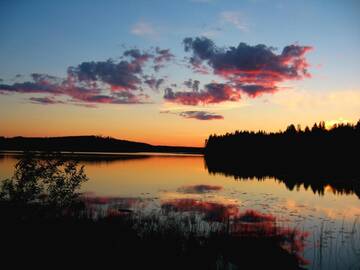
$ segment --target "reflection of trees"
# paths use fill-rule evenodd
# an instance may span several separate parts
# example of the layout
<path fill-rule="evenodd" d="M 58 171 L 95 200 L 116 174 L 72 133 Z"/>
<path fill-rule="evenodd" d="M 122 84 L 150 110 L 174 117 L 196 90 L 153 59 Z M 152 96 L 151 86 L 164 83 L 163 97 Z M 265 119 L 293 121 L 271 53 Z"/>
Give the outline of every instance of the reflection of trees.
<path fill-rule="evenodd" d="M 152 153 L 144 154 L 139 153 L 134 154 L 130 153 L 116 153 L 112 154 L 106 153 L 81 153 L 73 152 L 75 153 L 65 152 L 61 152 L 62 160 L 75 161 L 79 162 L 83 164 L 110 164 L 110 163 L 142 160 L 161 157 L 164 158 L 173 158 L 174 156 L 177 158 L 194 158 L 194 155 L 184 154 L 173 154 L 169 153 L 169 154 L 164 153 L 156 154 L 150 154 Z M 0 159 L 10 158 L 13 159 L 21 159 L 24 152 L 0 152 Z"/>
<path fill-rule="evenodd" d="M 281 168 L 275 168 L 277 167 L 262 169 L 259 167 L 253 167 L 251 166 L 245 167 L 245 165 L 240 166 L 235 162 L 227 161 L 229 162 L 223 162 L 216 160 L 205 158 L 205 161 L 207 169 L 210 174 L 215 174 L 219 173 L 228 177 L 233 177 L 235 180 L 242 181 L 252 180 L 263 181 L 267 178 L 272 178 L 273 177 L 278 181 L 285 184 L 286 187 L 290 190 L 295 190 L 303 186 L 306 190 L 311 189 L 316 194 L 323 195 L 327 187 L 330 187 L 335 194 L 345 195 L 356 194 L 360 199 L 360 171 L 358 177 L 346 174 L 345 171 L 342 177 L 336 174 L 331 174 L 331 172 L 322 171 L 306 170 L 306 168 L 300 169 L 301 168 L 295 169 L 292 172 L 288 171 L 284 173 Z"/>
<path fill-rule="evenodd" d="M 146 155 L 119 155 L 113 154 L 115 155 L 97 154 L 80 154 L 76 153 L 74 154 L 66 154 L 65 157 L 70 160 L 75 160 L 82 163 L 87 164 L 108 164 L 118 162 L 134 161 L 139 160 L 148 159 L 152 156 Z"/>
<path fill-rule="evenodd" d="M 325 123 L 316 124 L 310 129 L 301 130 L 293 125 L 289 126 L 286 131 L 274 133 L 238 131 L 220 136 L 210 136 L 206 143 L 205 158 L 206 167 L 210 173 L 221 173 L 226 175 L 233 176 L 237 179 L 256 178 L 260 180 L 266 177 L 274 177 L 285 184 L 291 190 L 301 185 L 307 188 L 311 188 L 315 193 L 323 194 L 325 186 L 330 185 L 334 191 L 343 194 L 356 193 L 360 198 L 360 172 L 358 168 L 358 160 L 355 158 L 360 148 L 360 121 L 355 125 L 337 125 L 329 130 L 325 129 Z"/>
<path fill-rule="evenodd" d="M 109 154 L 103 153 L 105 154 L 93 153 L 94 154 L 88 153 L 61 153 L 61 158 L 62 160 L 79 162 L 85 164 L 101 164 L 105 163 L 106 164 L 110 163 L 117 162 L 147 159 L 152 157 L 149 155 L 144 155 L 138 154 L 134 155 L 130 154 Z M 22 159 L 23 154 L 21 152 L 16 154 L 9 153 L 3 155 L 5 156 L 10 156 L 14 158 Z M 46 158 L 46 152 L 39 153 L 39 158 L 43 157 Z"/>

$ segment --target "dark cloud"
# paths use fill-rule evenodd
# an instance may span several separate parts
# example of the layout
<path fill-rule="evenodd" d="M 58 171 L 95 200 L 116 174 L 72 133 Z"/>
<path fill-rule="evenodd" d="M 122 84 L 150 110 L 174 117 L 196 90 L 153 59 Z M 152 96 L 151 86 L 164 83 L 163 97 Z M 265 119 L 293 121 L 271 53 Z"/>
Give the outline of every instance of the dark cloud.
<path fill-rule="evenodd" d="M 127 91 L 117 92 L 109 90 L 105 94 L 102 88 L 98 87 L 96 83 L 91 85 L 82 85 L 78 82 L 67 79 L 62 80 L 58 78 L 41 74 L 32 74 L 33 80 L 32 82 L 17 83 L 10 85 L 4 84 L 0 84 L 0 92 L 5 93 L 13 93 L 34 94 L 38 93 L 43 94 L 50 94 L 53 96 L 60 96 L 70 97 L 69 103 L 74 104 L 79 102 L 90 103 L 126 104 L 131 104 L 146 103 L 148 97 L 141 93 L 135 94 L 132 92 Z M 57 101 L 51 97 L 44 98 L 40 97 L 33 97 L 29 99 L 32 103 L 43 104 L 51 104 L 66 103 Z"/>
<path fill-rule="evenodd" d="M 144 76 L 144 83 L 149 86 L 152 90 L 159 90 L 160 86 L 166 81 L 163 78 L 157 79 L 154 77 Z"/>
<path fill-rule="evenodd" d="M 199 90 L 200 81 L 196 80 L 192 80 L 191 78 L 186 81 L 184 81 L 184 85 L 188 88 L 195 92 L 198 92 Z"/>
<path fill-rule="evenodd" d="M 161 49 L 158 47 L 156 47 L 155 50 L 154 65 L 153 67 L 155 71 L 158 71 L 165 66 L 165 63 L 172 61 L 175 57 L 170 51 L 170 49 Z"/>
<path fill-rule="evenodd" d="M 223 119 L 225 118 L 221 115 L 210 112 L 202 111 L 187 111 L 179 112 L 167 110 L 164 110 L 159 113 L 172 114 L 178 115 L 185 118 L 201 120 L 210 120 Z"/>
<path fill-rule="evenodd" d="M 221 115 L 208 112 L 202 111 L 186 111 L 179 113 L 179 115 L 186 118 L 190 118 L 200 120 L 210 120 L 223 119 L 225 118 Z"/>
<path fill-rule="evenodd" d="M 41 97 L 35 98 L 37 97 L 32 97 L 28 99 L 32 102 L 32 103 L 46 105 L 58 104 L 62 104 L 65 102 L 58 100 L 56 100 L 52 97 Z"/>
<path fill-rule="evenodd" d="M 120 62 L 116 62 L 110 59 L 106 61 L 88 62 L 84 62 L 75 67 L 71 67 L 67 70 L 70 77 L 82 82 L 100 82 L 109 84 L 114 91 L 133 90 L 138 90 L 142 82 L 140 77 L 143 73 L 143 70 L 148 61 L 153 61 L 157 71 L 175 56 L 171 54 L 169 49 L 161 49 L 157 47 L 154 53 L 142 52 L 138 49 L 134 49 L 126 50 L 122 55 L 130 60 L 121 60 Z M 163 81 L 163 79 L 156 80 L 153 87 L 158 88 Z M 148 80 L 144 82 L 149 85 L 151 81 Z"/>
<path fill-rule="evenodd" d="M 235 88 L 230 85 L 222 83 L 212 83 L 205 85 L 204 90 L 194 91 L 179 91 L 175 92 L 172 88 L 166 88 L 165 91 L 164 98 L 165 100 L 186 105 L 195 105 L 204 104 L 219 103 L 227 101 L 237 101 L 241 99 L 241 95 L 239 91 Z"/>
<path fill-rule="evenodd" d="M 267 86 L 252 84 L 243 85 L 239 84 L 236 88 L 239 89 L 244 92 L 251 97 L 256 97 L 264 93 L 272 93 L 276 92 L 277 88 L 271 86 Z"/>
<path fill-rule="evenodd" d="M 132 62 L 134 62 L 140 65 L 143 64 L 148 61 L 155 56 L 146 52 L 140 52 L 140 50 L 138 49 L 131 49 L 126 51 L 122 54 L 125 56 L 128 56 L 132 58 Z"/>
<path fill-rule="evenodd" d="M 179 188 L 178 191 L 179 192 L 193 194 L 199 194 L 206 193 L 210 192 L 219 191 L 222 189 L 222 186 L 207 185 L 203 184 L 202 185 L 198 185 L 184 186 Z"/>
<path fill-rule="evenodd" d="M 188 105 L 194 105 L 227 101 L 236 101 L 240 99 L 240 93 L 245 93 L 251 97 L 255 97 L 264 93 L 273 93 L 279 90 L 279 83 L 288 80 L 299 80 L 310 76 L 307 70 L 309 65 L 304 55 L 313 48 L 308 46 L 292 45 L 286 46 L 280 54 L 276 54 L 275 49 L 262 44 L 252 46 L 245 43 L 240 43 L 237 47 L 221 48 L 217 47 L 213 41 L 206 37 L 185 38 L 183 42 L 185 51 L 192 54 L 188 61 L 193 70 L 202 73 L 210 72 L 228 81 L 223 84 L 219 84 L 213 83 L 208 85 L 202 90 L 197 93 L 192 88 L 192 92 L 183 91 L 175 92 L 169 90 L 165 96 L 166 100 Z M 187 87 L 191 86 L 191 81 L 186 81 Z"/>
<path fill-rule="evenodd" d="M 0 84 L 0 91 L 12 93 L 47 93 L 56 95 L 57 94 L 61 94 L 62 90 L 54 84 L 42 82 L 41 83 L 35 82 L 25 82 L 21 83 L 15 83 L 11 85 L 5 84 Z"/>
<path fill-rule="evenodd" d="M 200 81 L 191 78 L 180 85 L 168 82 L 171 87 L 165 88 L 164 99 L 167 101 L 191 106 L 213 104 L 229 101 L 239 101 L 245 95 L 252 97 L 256 97 L 265 93 L 274 93 L 281 88 L 279 84 L 288 80 L 299 80 L 310 76 L 307 70 L 308 65 L 305 55 L 312 48 L 308 46 L 301 46 L 296 44 L 287 46 L 278 54 L 274 48 L 262 44 L 254 46 L 242 43 L 235 47 L 220 48 L 210 39 L 205 37 L 185 38 L 183 42 L 184 48 L 190 55 L 187 59 L 187 65 L 197 72 L 216 75 L 220 78 L 221 82 L 213 82 L 200 86 Z M 157 91 L 163 86 L 168 77 L 159 78 L 154 75 L 149 76 L 145 73 L 153 68 L 157 71 L 176 58 L 169 49 L 162 49 L 157 47 L 144 51 L 134 48 L 125 50 L 119 60 L 110 59 L 106 61 L 87 61 L 68 68 L 66 78 L 60 78 L 46 74 L 36 73 L 30 74 L 31 80 L 6 84 L 0 80 L 0 94 L 14 93 L 43 94 L 50 95 L 49 99 L 36 97 L 30 101 L 35 103 L 46 104 L 55 104 L 53 96 L 64 96 L 70 98 L 70 103 L 100 103 L 125 104 L 148 103 L 149 97 L 143 93 L 144 86 Z M 178 114 L 184 117 L 202 120 L 222 119 L 221 115 L 198 111 L 188 111 Z"/>
<path fill-rule="evenodd" d="M 159 63 L 163 62 L 167 62 L 172 60 L 175 56 L 170 52 L 170 49 L 161 49 L 158 47 L 156 47 L 155 51 L 156 53 L 155 62 Z"/>
<path fill-rule="evenodd" d="M 281 80 L 288 79 L 299 79 L 308 76 L 307 69 L 308 65 L 303 55 L 313 48 L 307 46 L 291 45 L 284 48 L 281 54 L 274 53 L 274 48 L 261 44 L 254 46 L 249 45 L 245 43 L 240 43 L 237 47 L 219 48 L 209 39 L 205 37 L 198 38 L 188 38 L 184 39 L 184 47 L 186 52 L 192 52 L 191 61 L 197 64 L 202 64 L 204 60 L 213 70 L 215 74 L 219 74 L 229 78 L 235 77 L 236 81 L 241 81 L 242 78 L 246 79 L 250 76 L 249 78 L 262 80 L 271 79 Z"/>
<path fill-rule="evenodd" d="M 183 84 L 188 88 L 192 89 L 192 79 L 189 79 L 185 81 L 184 82 Z"/>
<path fill-rule="evenodd" d="M 132 93 L 128 93 L 124 92 L 127 94 L 119 97 L 112 95 L 114 96 L 106 95 L 96 95 L 87 97 L 84 101 L 91 103 L 95 103 L 122 104 L 136 104 L 143 103 L 145 102 L 141 102 L 137 96 L 130 94 Z"/>
<path fill-rule="evenodd" d="M 56 104 L 61 102 L 55 100 L 53 96 L 60 96 L 71 97 L 67 102 L 76 105 L 83 103 L 92 107 L 91 103 L 128 104 L 148 103 L 149 96 L 142 92 L 144 83 L 156 91 L 164 83 L 164 79 L 153 76 L 150 77 L 142 73 L 148 62 L 152 61 L 153 64 L 163 64 L 173 58 L 173 56 L 168 49 L 164 50 L 156 48 L 153 54 L 135 49 L 126 50 L 123 54 L 120 61 L 115 61 L 111 59 L 104 61 L 94 61 L 84 62 L 76 66 L 67 68 L 67 78 L 60 78 L 46 74 L 36 73 L 30 74 L 31 80 L 23 82 L 18 82 L 11 84 L 0 84 L 0 94 L 14 93 L 35 94 L 50 94 L 50 97 L 33 97 L 29 99 L 31 102 L 39 104 Z M 142 78 L 145 78 L 143 82 Z"/>
<path fill-rule="evenodd" d="M 46 85 L 47 84 L 59 82 L 61 81 L 60 79 L 54 76 L 53 76 L 46 74 L 37 73 L 33 73 L 31 74 L 30 75 L 32 79 L 33 79 L 35 83 L 42 83 Z"/>
<path fill-rule="evenodd" d="M 183 40 L 184 48 L 186 52 L 192 52 L 193 56 L 190 58 L 190 62 L 196 66 L 197 65 L 202 63 L 202 61 L 211 59 L 216 53 L 217 48 L 216 47 L 213 41 L 208 38 L 204 37 L 199 38 L 199 37 L 194 39 L 192 38 L 186 38 Z"/>
<path fill-rule="evenodd" d="M 124 60 L 117 63 L 112 60 L 106 60 L 108 61 L 88 62 L 84 62 L 76 67 L 70 67 L 68 70 L 69 77 L 76 80 L 76 81 L 88 83 L 99 82 L 106 83 L 110 85 L 114 91 L 129 90 L 136 90 L 142 82 L 139 76 L 142 72 L 142 60 L 135 60 L 131 62 L 125 61 Z"/>
<path fill-rule="evenodd" d="M 156 80 L 155 88 L 158 90 L 160 86 L 160 85 L 164 83 L 164 79 L 161 78 Z"/>

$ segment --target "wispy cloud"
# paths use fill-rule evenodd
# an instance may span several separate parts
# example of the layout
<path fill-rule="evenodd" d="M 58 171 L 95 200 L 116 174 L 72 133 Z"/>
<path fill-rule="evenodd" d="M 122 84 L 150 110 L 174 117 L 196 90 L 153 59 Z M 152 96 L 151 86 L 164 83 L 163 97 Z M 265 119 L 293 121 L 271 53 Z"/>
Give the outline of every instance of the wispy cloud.
<path fill-rule="evenodd" d="M 32 103 L 44 105 L 55 104 L 63 104 L 64 102 L 60 100 L 57 100 L 52 97 L 32 97 L 28 99 L 32 102 Z"/>
<path fill-rule="evenodd" d="M 216 37 L 218 35 L 219 31 L 211 30 L 207 30 L 202 32 L 201 31 L 200 36 L 202 36 L 210 38 Z"/>
<path fill-rule="evenodd" d="M 165 113 L 178 115 L 184 118 L 200 120 L 221 120 L 225 118 L 222 115 L 211 112 L 203 111 L 183 111 L 179 112 L 168 110 L 164 110 L 166 111 L 160 111 L 160 113 Z"/>
<path fill-rule="evenodd" d="M 221 120 L 225 118 L 221 115 L 210 112 L 202 111 L 184 111 L 186 112 L 181 112 L 179 115 L 185 118 L 200 120 Z"/>
<path fill-rule="evenodd" d="M 157 31 L 156 31 L 151 23 L 143 21 L 139 21 L 132 26 L 131 31 L 132 34 L 143 37 L 152 37 L 157 35 Z"/>
<path fill-rule="evenodd" d="M 244 18 L 244 17 L 241 12 L 235 11 L 224 11 L 220 13 L 220 19 L 222 23 L 227 23 L 231 24 L 241 31 L 248 31 L 248 26 L 245 21 Z"/>

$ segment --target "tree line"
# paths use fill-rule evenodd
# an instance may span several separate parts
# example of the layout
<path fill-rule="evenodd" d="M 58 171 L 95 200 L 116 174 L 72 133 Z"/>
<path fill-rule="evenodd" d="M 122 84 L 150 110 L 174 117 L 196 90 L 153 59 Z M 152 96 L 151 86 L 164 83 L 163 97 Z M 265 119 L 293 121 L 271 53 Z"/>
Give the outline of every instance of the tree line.
<path fill-rule="evenodd" d="M 207 166 L 210 166 L 218 171 L 242 171 L 253 172 L 260 171 L 266 175 L 282 174 L 315 175 L 319 178 L 323 177 L 338 178 L 346 177 L 354 179 L 360 175 L 359 169 L 360 137 L 360 120 L 355 124 L 338 124 L 334 125 L 330 128 L 326 128 L 325 122 L 315 123 L 311 128 L 307 127 L 303 130 L 300 126 L 290 125 L 284 131 L 274 132 L 256 131 L 236 131 L 233 133 L 227 133 L 223 135 L 212 135 L 205 141 L 205 158 Z"/>
<path fill-rule="evenodd" d="M 6 151 L 45 151 L 60 152 L 64 151 L 69 152 L 153 152 L 176 153 L 201 153 L 203 149 L 199 147 L 164 146 L 154 145 L 144 143 L 118 139 L 110 137 L 96 136 L 75 136 L 53 137 L 14 137 L 10 138 L 6 137 L 0 137 L 0 150 Z"/>

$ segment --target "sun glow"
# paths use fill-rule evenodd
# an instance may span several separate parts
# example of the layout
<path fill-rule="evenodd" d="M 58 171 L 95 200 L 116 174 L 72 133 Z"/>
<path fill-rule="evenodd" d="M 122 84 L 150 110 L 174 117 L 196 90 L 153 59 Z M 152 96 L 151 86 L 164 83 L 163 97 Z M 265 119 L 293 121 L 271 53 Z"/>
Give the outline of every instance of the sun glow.
<path fill-rule="evenodd" d="M 339 125 L 354 124 L 354 121 L 342 118 L 341 116 L 340 118 L 332 120 L 329 120 L 325 121 L 325 125 L 326 129 L 330 129 L 335 125 Z"/>

